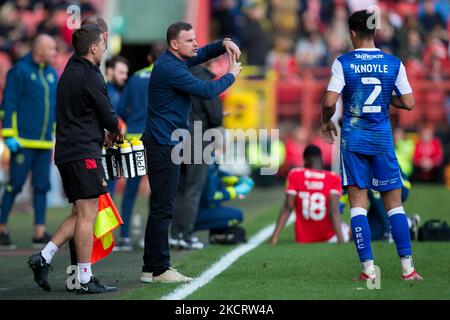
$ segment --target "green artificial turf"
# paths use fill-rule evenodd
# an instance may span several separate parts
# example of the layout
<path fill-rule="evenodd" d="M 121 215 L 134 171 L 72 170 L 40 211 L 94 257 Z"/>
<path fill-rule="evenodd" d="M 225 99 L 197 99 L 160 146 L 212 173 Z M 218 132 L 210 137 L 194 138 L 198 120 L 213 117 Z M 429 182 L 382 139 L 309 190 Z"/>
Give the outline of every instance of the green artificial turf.
<path fill-rule="evenodd" d="M 274 247 L 265 243 L 242 257 L 210 283 L 192 294 L 188 299 L 450 299 L 448 268 L 450 264 L 450 243 L 413 243 L 415 265 L 426 280 L 422 283 L 405 283 L 400 280 L 400 268 L 394 245 L 382 242 L 373 242 L 375 262 L 381 269 L 381 290 L 369 290 L 364 283 L 355 283 L 350 280 L 361 271 L 355 248 L 352 243 L 340 245 L 332 244 L 318 244 L 300 245 L 293 242 L 293 226 L 282 231 L 279 244 Z M 11 216 L 9 226 L 12 238 L 17 243 L 19 250 L 8 252 L 0 252 L 0 299 L 159 299 L 180 286 L 173 284 L 144 284 L 139 282 L 143 250 L 138 247 L 132 252 L 115 252 L 94 266 L 93 271 L 102 281 L 119 286 L 120 292 L 86 297 L 65 292 L 65 269 L 69 263 L 68 248 L 62 248 L 53 261 L 54 269 L 49 278 L 53 288 L 51 293 L 44 292 L 32 281 L 32 274 L 26 263 L 28 255 L 36 251 L 31 249 L 32 224 L 33 216 L 31 212 L 17 212 Z M 245 213 L 244 225 L 249 237 L 275 221 L 284 196 L 281 186 L 267 189 L 255 189 L 247 199 L 226 204 L 242 208 Z M 408 214 L 419 213 L 423 221 L 433 218 L 443 219 L 450 222 L 450 192 L 442 186 L 432 185 L 415 185 L 405 206 Z M 172 251 L 172 265 L 189 276 L 197 276 L 236 246 L 209 246 L 203 250 L 192 252 Z M 69 207 L 50 209 L 47 217 L 49 230 L 53 232 L 69 212 Z M 140 196 L 135 211 L 143 217 L 141 232 L 145 225 L 147 200 Z M 349 221 L 348 212 L 344 212 L 343 220 Z M 133 235 L 133 241 L 138 241 L 141 235 Z M 200 237 L 206 240 L 206 233 L 201 233 Z"/>

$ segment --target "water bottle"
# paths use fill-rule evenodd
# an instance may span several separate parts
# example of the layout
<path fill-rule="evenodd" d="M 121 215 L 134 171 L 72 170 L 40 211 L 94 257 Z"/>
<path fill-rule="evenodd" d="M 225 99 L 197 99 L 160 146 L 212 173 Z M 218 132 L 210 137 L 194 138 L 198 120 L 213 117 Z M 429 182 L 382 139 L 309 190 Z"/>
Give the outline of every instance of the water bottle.
<path fill-rule="evenodd" d="M 111 179 L 110 172 L 109 172 L 107 164 L 106 150 L 103 146 L 102 151 L 102 164 L 105 174 L 106 180 L 110 180 Z"/>
<path fill-rule="evenodd" d="M 133 152 L 131 146 L 128 142 L 129 141 L 124 140 L 124 141 L 120 146 L 120 153 L 122 174 L 125 179 L 127 179 L 132 178 L 136 176 L 136 174 L 133 156 Z"/>
<path fill-rule="evenodd" d="M 115 146 L 108 148 L 106 151 L 106 160 L 107 170 L 110 180 L 112 180 L 120 178 L 121 174 L 120 173 L 120 162 L 119 164 L 120 156 L 119 151 L 116 146 Z"/>
<path fill-rule="evenodd" d="M 136 170 L 136 175 L 139 176 L 145 176 L 147 173 L 147 169 L 146 154 L 144 146 L 141 140 L 137 139 L 138 138 L 134 138 L 131 142 L 133 154 L 134 162 Z"/>

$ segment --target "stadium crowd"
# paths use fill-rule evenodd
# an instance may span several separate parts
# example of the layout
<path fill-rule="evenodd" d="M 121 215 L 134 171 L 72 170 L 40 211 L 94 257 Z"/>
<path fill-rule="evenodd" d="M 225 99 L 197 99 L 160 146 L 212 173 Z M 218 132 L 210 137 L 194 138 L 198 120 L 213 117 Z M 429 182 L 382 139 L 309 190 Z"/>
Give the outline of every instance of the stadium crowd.
<path fill-rule="evenodd" d="M 418 82 L 425 80 L 434 90 L 419 89 L 415 91 L 417 101 L 423 106 L 425 118 L 432 123 L 424 124 L 423 119 L 419 119 L 407 134 L 416 146 L 408 160 L 415 168 L 414 180 L 425 181 L 442 181 L 443 166 L 450 164 L 450 133 L 448 129 L 450 118 L 450 50 L 449 42 L 450 22 L 450 2 L 443 0 L 412 0 L 408 1 L 376 0 L 355 1 L 351 0 L 267 0 L 218 0 L 212 2 L 213 28 L 217 37 L 230 36 L 241 44 L 247 64 L 270 68 L 276 71 L 279 77 L 287 82 L 301 80 L 305 72 L 310 72 L 316 79 L 324 75 L 328 77 L 329 67 L 336 57 L 352 49 L 348 35 L 347 17 L 349 13 L 372 5 L 380 8 L 381 20 L 375 43 L 378 48 L 399 57 L 407 68 L 408 76 Z M 284 141 L 286 145 L 286 166 L 301 165 L 301 154 L 304 147 L 310 142 L 318 143 L 318 135 L 313 131 L 288 124 Z M 422 126 L 430 128 L 433 141 L 430 148 L 424 147 Z M 331 165 L 331 150 L 324 145 L 322 149 L 326 167 Z M 433 171 L 422 175 L 423 167 L 420 157 L 426 157 L 427 167 L 426 172 Z M 427 156 L 422 153 L 426 149 Z"/>

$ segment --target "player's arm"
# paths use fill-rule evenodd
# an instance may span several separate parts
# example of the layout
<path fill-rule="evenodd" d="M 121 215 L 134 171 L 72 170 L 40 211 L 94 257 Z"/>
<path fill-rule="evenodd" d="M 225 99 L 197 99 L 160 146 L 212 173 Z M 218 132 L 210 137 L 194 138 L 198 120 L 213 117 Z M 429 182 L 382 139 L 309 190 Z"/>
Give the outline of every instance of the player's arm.
<path fill-rule="evenodd" d="M 391 105 L 397 108 L 404 109 L 410 111 L 414 108 L 415 102 L 411 87 L 407 78 L 406 70 L 403 64 L 401 62 L 395 85 L 393 95 L 391 101 Z"/>
<path fill-rule="evenodd" d="M 336 127 L 331 120 L 336 110 L 336 104 L 343 89 L 345 85 L 345 80 L 342 65 L 339 60 L 336 59 L 333 64 L 332 69 L 332 75 L 325 94 L 322 101 L 322 109 L 321 126 L 323 139 L 330 144 L 334 143 L 334 139 L 338 136 Z"/>
<path fill-rule="evenodd" d="M 278 241 L 278 237 L 281 231 L 284 227 L 291 213 L 294 209 L 295 203 L 295 199 L 296 199 L 295 195 L 290 194 L 286 194 L 285 201 L 280 211 L 277 222 L 276 226 L 270 240 L 271 245 L 276 245 Z"/>
<path fill-rule="evenodd" d="M 405 94 L 400 96 L 397 96 L 393 95 L 391 101 L 391 105 L 397 108 L 406 110 L 410 111 L 414 108 L 415 104 L 415 100 L 413 95 L 414 94 L 410 93 L 409 94 Z"/>
<path fill-rule="evenodd" d="M 344 239 L 341 230 L 341 216 L 339 210 L 339 203 L 340 195 L 336 194 L 330 194 L 329 197 L 329 216 L 331 220 L 333 229 L 337 237 L 338 241 L 338 243 L 343 243 Z"/>
<path fill-rule="evenodd" d="M 322 103 L 322 123 L 324 124 L 329 122 L 333 116 L 336 110 L 336 104 L 341 94 L 333 91 L 326 91 Z"/>

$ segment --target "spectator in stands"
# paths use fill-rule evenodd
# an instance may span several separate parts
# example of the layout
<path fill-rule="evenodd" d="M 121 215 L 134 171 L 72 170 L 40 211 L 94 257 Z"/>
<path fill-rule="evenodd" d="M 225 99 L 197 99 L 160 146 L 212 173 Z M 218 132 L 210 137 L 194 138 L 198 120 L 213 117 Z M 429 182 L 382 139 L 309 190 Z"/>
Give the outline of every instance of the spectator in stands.
<path fill-rule="evenodd" d="M 396 33 L 396 40 L 398 47 L 397 53 L 400 59 L 404 61 L 408 59 L 414 59 L 421 60 L 423 52 L 423 41 L 425 37 L 424 31 L 416 16 L 409 14 L 404 17 L 403 25 L 400 28 Z"/>
<path fill-rule="evenodd" d="M 266 58 L 270 48 L 270 41 L 269 24 L 265 17 L 265 11 L 264 6 L 261 1 L 255 0 L 249 0 L 244 4 L 243 8 L 245 15 L 245 23 L 242 30 L 242 47 L 246 55 L 247 64 L 258 66 L 266 66 Z"/>
<path fill-rule="evenodd" d="M 393 26 L 385 15 L 382 15 L 382 19 L 381 23 L 383 27 L 376 33 L 375 42 L 376 47 L 385 52 L 393 54 L 395 49 L 395 45 L 394 36 L 395 30 Z"/>
<path fill-rule="evenodd" d="M 406 43 L 400 47 L 399 51 L 399 56 L 404 60 L 414 60 L 418 61 L 422 64 L 421 60 L 422 60 L 424 46 L 419 32 L 420 31 L 411 29 L 406 32 L 405 37 Z"/>
<path fill-rule="evenodd" d="M 296 58 L 297 62 L 300 66 L 309 67 L 314 67 L 322 65 L 327 53 L 327 49 L 321 35 L 318 31 L 313 31 L 312 33 L 308 34 L 304 37 L 300 38 L 296 46 Z"/>
<path fill-rule="evenodd" d="M 413 160 L 414 166 L 414 180 L 416 181 L 439 182 L 441 175 L 441 168 L 443 160 L 443 151 L 441 142 L 435 137 L 435 129 L 433 124 L 425 124 L 420 131 L 420 136 L 417 142 L 416 142 Z"/>
<path fill-rule="evenodd" d="M 436 0 L 436 4 L 435 7 L 437 12 L 442 16 L 443 20 L 448 22 L 450 18 L 450 1 L 446 0 Z"/>
<path fill-rule="evenodd" d="M 294 57 L 293 52 L 293 42 L 289 36 L 283 34 L 279 34 L 274 36 L 274 47 L 270 52 L 267 57 L 267 65 L 275 70 L 281 78 L 291 77 L 295 77 L 297 70 L 297 64 Z"/>
<path fill-rule="evenodd" d="M 346 0 L 348 6 L 350 10 L 350 12 L 352 12 L 360 10 L 364 10 L 372 6 L 380 4 L 378 0 Z"/>
<path fill-rule="evenodd" d="M 445 27 L 445 22 L 443 18 L 440 13 L 436 11 L 435 4 L 434 0 L 425 0 L 424 3 L 424 10 L 421 14 L 420 17 L 420 21 L 426 32 L 431 32 L 436 26 L 440 26 Z"/>
<path fill-rule="evenodd" d="M 19 18 L 18 11 L 12 2 L 6 2 L 0 9 L 0 50 L 7 52 L 11 54 L 14 61 L 15 59 L 22 57 L 17 54 L 17 48 L 18 43 L 22 41 L 27 39 L 27 36 L 25 26 L 21 23 Z"/>
<path fill-rule="evenodd" d="M 60 35 L 60 27 L 61 27 L 58 23 L 57 16 L 57 12 L 63 8 L 58 9 L 53 7 L 48 12 L 48 17 L 41 22 L 38 26 L 37 28 L 37 32 L 42 33 L 47 33 L 53 36 L 57 36 Z"/>
<path fill-rule="evenodd" d="M 351 43 L 348 37 L 348 26 L 347 19 L 348 15 L 347 10 L 343 7 L 337 7 L 334 13 L 334 15 L 328 29 L 325 33 L 325 39 L 327 47 L 326 57 L 324 63 L 326 65 L 331 65 L 336 58 L 343 53 L 347 51 L 351 44 Z"/>
<path fill-rule="evenodd" d="M 219 0 L 214 8 L 214 15 L 217 20 L 218 26 L 218 36 L 221 38 L 230 38 L 234 40 L 238 46 L 241 42 L 241 30 L 235 10 L 237 5 L 236 0 Z"/>

